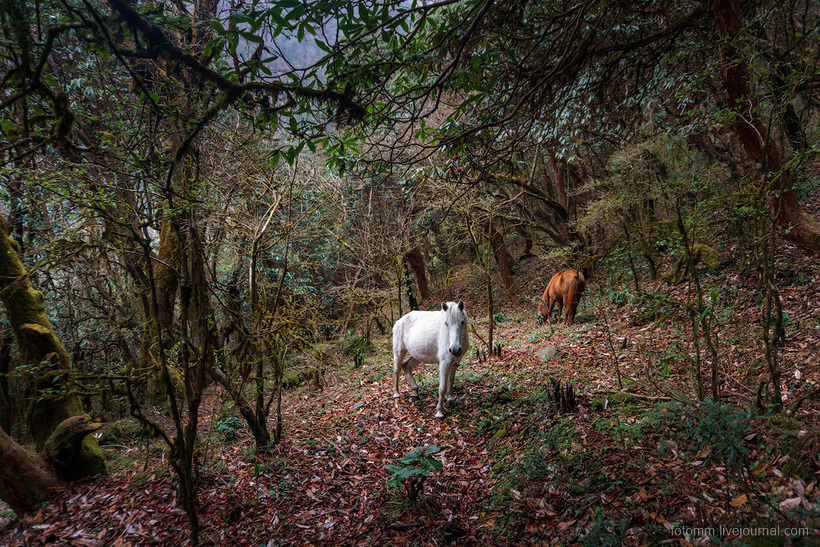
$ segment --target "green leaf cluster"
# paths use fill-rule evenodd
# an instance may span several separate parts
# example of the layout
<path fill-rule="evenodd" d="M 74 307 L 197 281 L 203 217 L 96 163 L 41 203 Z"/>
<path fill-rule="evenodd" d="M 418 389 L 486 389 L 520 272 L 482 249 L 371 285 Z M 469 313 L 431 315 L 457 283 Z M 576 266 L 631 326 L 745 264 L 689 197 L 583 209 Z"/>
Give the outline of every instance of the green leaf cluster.
<path fill-rule="evenodd" d="M 443 469 L 443 463 L 431 456 L 441 451 L 437 445 L 428 445 L 423 448 L 416 448 L 411 450 L 403 457 L 398 460 L 401 465 L 395 465 L 389 464 L 385 466 L 386 471 L 392 476 L 390 484 L 394 486 L 398 486 L 404 483 L 408 479 L 416 477 L 424 477 L 428 476 L 433 472 L 441 472 Z"/>

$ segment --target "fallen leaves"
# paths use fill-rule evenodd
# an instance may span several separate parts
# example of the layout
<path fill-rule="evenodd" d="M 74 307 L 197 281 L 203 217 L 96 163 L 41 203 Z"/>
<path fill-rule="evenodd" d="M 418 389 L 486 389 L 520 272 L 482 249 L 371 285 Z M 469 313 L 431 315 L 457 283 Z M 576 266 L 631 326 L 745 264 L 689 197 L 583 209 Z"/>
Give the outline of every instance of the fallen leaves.
<path fill-rule="evenodd" d="M 648 544 L 667 539 L 682 526 L 702 526 L 704 522 L 743 523 L 763 512 L 762 496 L 781 512 L 816 512 L 819 499 L 816 484 L 788 476 L 788 456 L 760 419 L 742 440 L 748 445 L 755 490 L 749 490 L 720 463 L 711 446 L 691 446 L 682 432 L 666 428 L 673 413 L 650 399 L 624 402 L 608 395 L 600 408 L 592 409 L 596 392 L 625 391 L 651 397 L 663 390 L 688 385 L 690 370 L 685 358 L 672 362 L 663 378 L 644 381 L 673 351 L 692 353 L 678 340 L 672 318 L 665 327 L 628 325 L 628 315 L 610 320 L 619 340 L 629 338 L 629 344 L 617 344 L 614 355 L 604 330 L 588 323 L 572 328 L 553 328 L 524 321 L 498 325 L 497 336 L 505 344 L 504 358 L 478 363 L 464 361 L 455 383 L 460 395 L 445 423 L 432 420 L 438 376 L 434 366 L 418 368 L 423 397 L 417 404 L 406 397 L 393 401 L 388 359 L 364 365 L 352 376 L 316 393 L 289 393 L 284 403 L 284 440 L 267 454 L 254 453 L 250 437 L 230 446 L 211 439 L 200 478 L 199 512 L 203 539 L 224 545 L 309 544 L 375 545 L 438 544 L 492 545 L 520 540 L 569 543 L 588 536 L 595 526 L 614 526 L 624 520 L 634 543 Z M 187 538 L 187 520 L 177 501 L 172 476 L 165 463 L 154 458 L 142 474 L 143 461 L 120 465 L 110 476 L 69 486 L 59 502 L 15 524 L 15 531 L 3 530 L 0 542 L 14 544 L 56 542 L 79 545 L 178 544 Z M 412 507 L 387 485 L 386 468 L 414 446 L 441 445 L 443 470 L 424 483 L 424 505 Z M 556 416 L 542 398 L 550 376 L 578 379 L 580 408 L 576 415 Z M 785 355 L 784 377 L 810 385 L 820 380 L 817 368 L 806 365 L 817 341 L 806 338 Z M 748 360 L 737 356 L 746 348 L 726 344 L 727 398 L 748 398 Z M 560 347 L 564 357 L 543 364 L 534 352 L 548 343 Z M 145 457 L 139 446 L 122 449 L 123 458 Z M 816 436 L 816 424 L 807 419 L 800 438 Z M 751 312 L 738 309 L 737 324 L 753 324 Z M 571 433 L 563 445 L 558 438 L 564 423 Z M 614 365 L 631 384 L 620 388 Z M 540 466 L 531 477 L 525 473 L 527 464 Z M 645 414 L 655 412 L 654 424 Z"/>

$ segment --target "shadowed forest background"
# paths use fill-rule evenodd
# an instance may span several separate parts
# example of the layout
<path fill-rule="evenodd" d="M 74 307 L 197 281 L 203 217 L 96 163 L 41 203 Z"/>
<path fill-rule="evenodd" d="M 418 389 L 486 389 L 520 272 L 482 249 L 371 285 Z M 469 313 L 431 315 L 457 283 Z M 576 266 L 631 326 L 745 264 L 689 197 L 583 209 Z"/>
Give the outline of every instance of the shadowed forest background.
<path fill-rule="evenodd" d="M 820 158 L 820 4 L 814 2 L 449 0 L 430 2 L 255 1 L 10 0 L 0 3 L 0 297 L 5 305 L 0 341 L 0 544 L 253 544 L 438 545 L 711 543 L 762 539 L 808 545 L 819 542 L 820 397 Z M 392 396 L 391 326 L 406 312 L 461 300 L 470 315 L 471 349 L 456 373 L 456 395 L 442 423 L 432 419 L 439 384 L 436 365 L 419 366 L 420 401 Z M 551 275 L 568 267 L 588 278 L 574 326 L 544 322 L 537 307 Z"/>

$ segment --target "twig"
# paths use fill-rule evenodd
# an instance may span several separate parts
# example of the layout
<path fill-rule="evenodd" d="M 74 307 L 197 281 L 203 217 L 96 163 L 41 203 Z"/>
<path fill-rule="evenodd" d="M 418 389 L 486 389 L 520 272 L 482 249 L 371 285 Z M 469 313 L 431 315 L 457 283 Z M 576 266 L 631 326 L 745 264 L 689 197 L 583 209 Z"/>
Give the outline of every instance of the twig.
<path fill-rule="evenodd" d="M 397 531 L 403 531 L 415 528 L 421 527 L 423 523 L 415 522 L 411 522 L 409 523 L 402 523 L 392 524 L 388 526 L 389 529 Z"/>
<path fill-rule="evenodd" d="M 593 395 L 598 395 L 619 394 L 628 395 L 637 399 L 652 401 L 672 401 L 673 398 L 665 396 L 660 397 L 644 395 L 632 393 L 626 391 L 618 390 L 602 390 L 589 392 L 586 394 Z"/>

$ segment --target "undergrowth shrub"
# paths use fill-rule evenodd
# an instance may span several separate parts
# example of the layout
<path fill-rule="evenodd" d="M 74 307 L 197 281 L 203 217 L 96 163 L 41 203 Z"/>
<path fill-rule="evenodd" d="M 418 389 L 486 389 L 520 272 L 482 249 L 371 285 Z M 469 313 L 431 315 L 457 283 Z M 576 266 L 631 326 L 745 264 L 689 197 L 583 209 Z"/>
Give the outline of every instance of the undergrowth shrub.
<path fill-rule="evenodd" d="M 389 482 L 393 487 L 404 486 L 407 498 L 414 503 L 422 491 L 424 479 L 433 472 L 442 472 L 443 464 L 432 456 L 440 451 L 439 446 L 429 445 L 423 448 L 412 449 L 403 457 L 398 460 L 400 465 L 386 464 L 385 469 L 392 477 Z"/>
<path fill-rule="evenodd" d="M 236 434 L 238 430 L 242 429 L 242 423 L 238 417 L 229 417 L 218 421 L 214 424 L 214 428 L 221 436 L 224 441 L 228 442 L 233 440 L 236 438 Z"/>

